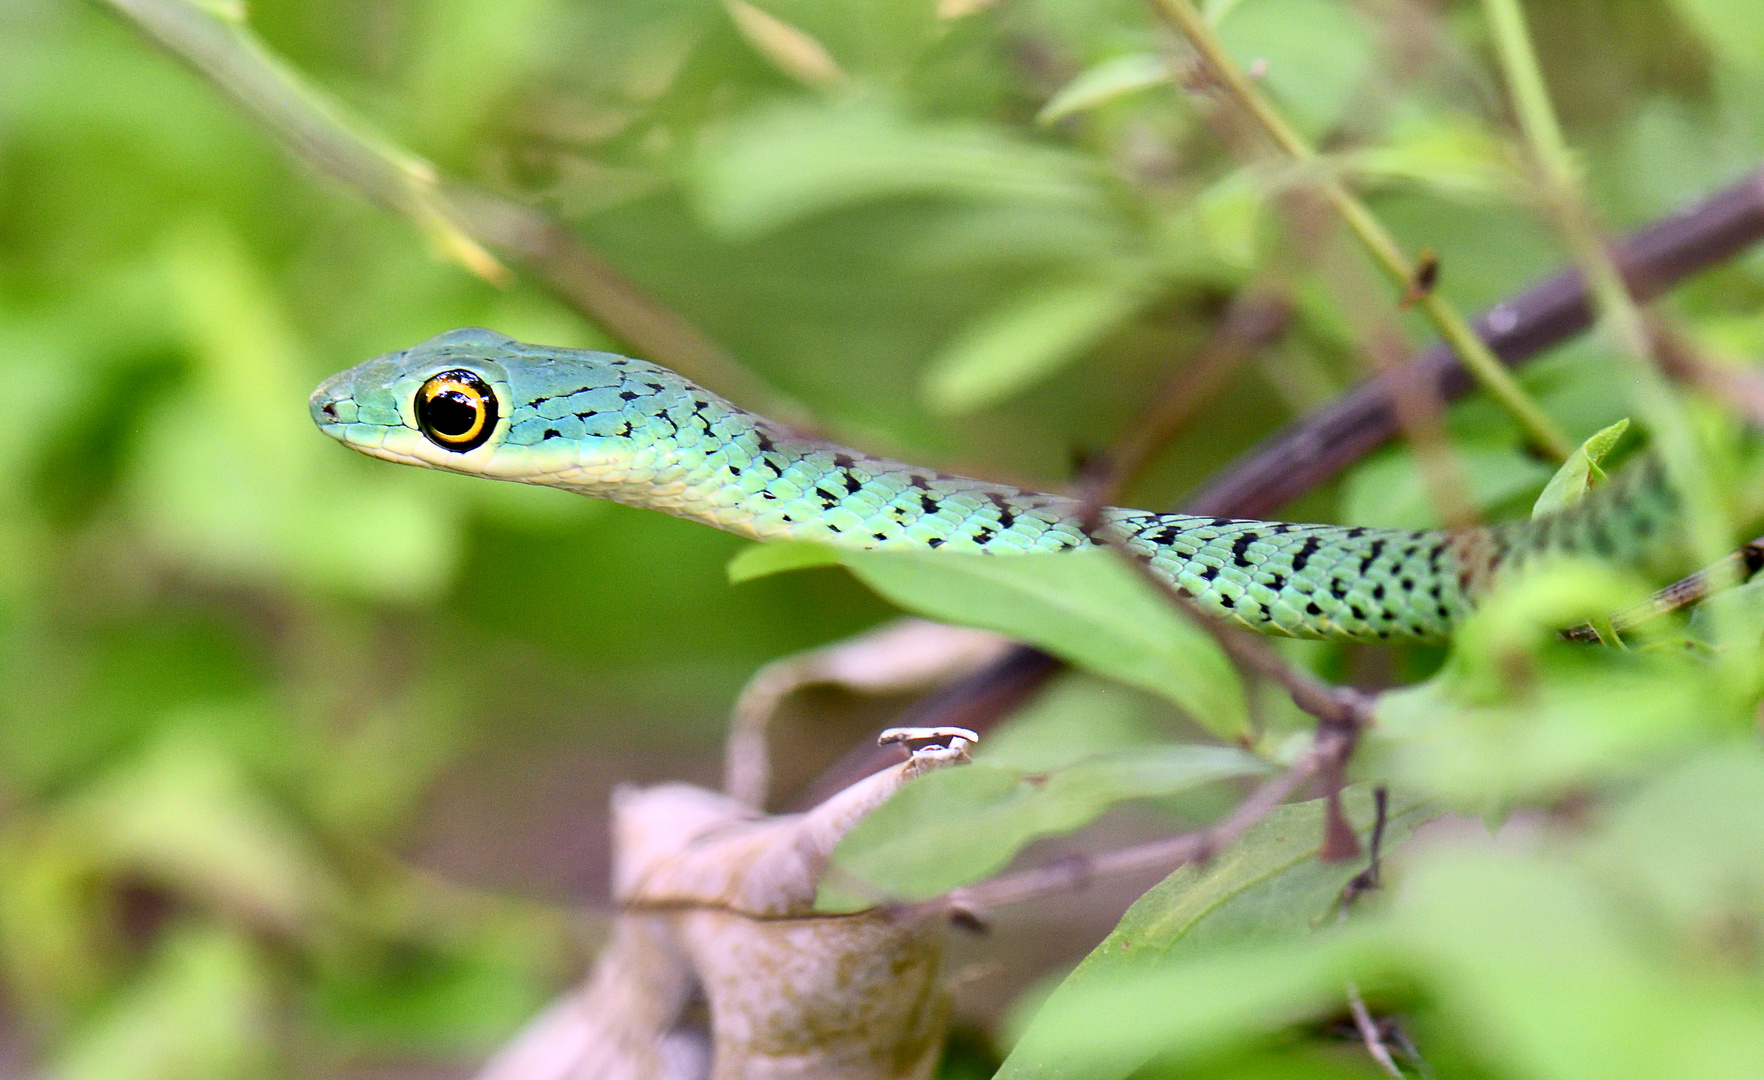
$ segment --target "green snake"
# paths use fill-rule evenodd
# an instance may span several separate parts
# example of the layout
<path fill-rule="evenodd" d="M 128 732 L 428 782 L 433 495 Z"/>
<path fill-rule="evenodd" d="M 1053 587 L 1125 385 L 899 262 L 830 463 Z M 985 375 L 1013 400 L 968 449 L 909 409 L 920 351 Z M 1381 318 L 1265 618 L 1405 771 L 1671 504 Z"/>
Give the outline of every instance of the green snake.
<path fill-rule="evenodd" d="M 1375 642 L 1443 639 L 1466 615 L 1493 575 L 1550 552 L 1633 561 L 1674 530 L 1677 504 L 1658 464 L 1646 457 L 1567 510 L 1535 520 L 1453 531 L 1419 531 L 1215 518 L 1111 508 L 1092 514 L 1077 500 L 915 467 L 792 433 L 657 365 L 608 353 L 532 346 L 483 329 L 460 329 L 362 364 L 326 380 L 311 397 L 311 412 L 321 430 L 357 450 L 384 459 L 484 477 L 548 486 L 663 511 L 759 540 L 801 540 L 851 548 L 963 551 L 996 554 L 1066 551 L 1105 543 L 1129 551 L 1205 611 L 1263 634 Z"/>

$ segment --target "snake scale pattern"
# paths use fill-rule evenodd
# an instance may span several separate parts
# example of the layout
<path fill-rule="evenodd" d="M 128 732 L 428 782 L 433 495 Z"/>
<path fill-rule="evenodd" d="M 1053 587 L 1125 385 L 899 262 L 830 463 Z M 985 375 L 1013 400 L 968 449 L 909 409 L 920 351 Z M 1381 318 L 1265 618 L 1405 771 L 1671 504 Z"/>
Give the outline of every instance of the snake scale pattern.
<path fill-rule="evenodd" d="M 1102 542 L 1119 546 L 1144 559 L 1154 573 L 1188 593 L 1201 609 L 1262 634 L 1363 641 L 1438 640 L 1449 634 L 1493 574 L 1547 553 L 1585 554 L 1615 560 L 1636 560 L 1675 529 L 1677 504 L 1658 464 L 1646 457 L 1568 510 L 1546 518 L 1454 532 L 1399 530 L 1214 518 L 1106 507 L 1087 534 L 1081 505 L 1073 499 L 923 469 L 793 434 L 657 365 L 612 354 L 526 345 L 487 330 L 463 328 L 362 364 L 328 379 L 311 397 L 312 416 L 323 431 L 359 451 L 388 460 L 498 479 L 556 487 L 689 518 L 758 540 L 803 540 L 856 548 L 934 549 L 1001 554 L 1076 549 Z"/>

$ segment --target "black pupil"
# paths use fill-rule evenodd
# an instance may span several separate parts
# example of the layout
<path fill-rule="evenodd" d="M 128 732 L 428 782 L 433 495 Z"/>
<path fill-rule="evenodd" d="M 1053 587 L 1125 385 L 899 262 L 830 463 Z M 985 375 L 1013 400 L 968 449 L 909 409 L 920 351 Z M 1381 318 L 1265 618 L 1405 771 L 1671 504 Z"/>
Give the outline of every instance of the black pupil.
<path fill-rule="evenodd" d="M 426 419 L 430 427 L 440 434 L 457 437 L 465 435 L 477 421 L 478 407 L 472 398 L 462 391 L 450 389 L 436 394 L 429 399 L 426 411 Z"/>

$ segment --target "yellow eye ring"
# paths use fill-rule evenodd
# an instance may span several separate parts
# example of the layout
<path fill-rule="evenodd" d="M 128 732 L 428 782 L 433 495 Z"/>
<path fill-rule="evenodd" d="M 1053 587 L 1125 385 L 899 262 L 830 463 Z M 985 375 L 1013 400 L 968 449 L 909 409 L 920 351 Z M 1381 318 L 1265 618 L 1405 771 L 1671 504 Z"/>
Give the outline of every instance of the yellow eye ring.
<path fill-rule="evenodd" d="M 432 376 L 418 390 L 415 401 L 415 410 L 420 429 L 436 445 L 453 452 L 464 453 L 481 445 L 492 435 L 499 413 L 495 392 L 479 375 L 466 370 L 451 370 Z"/>

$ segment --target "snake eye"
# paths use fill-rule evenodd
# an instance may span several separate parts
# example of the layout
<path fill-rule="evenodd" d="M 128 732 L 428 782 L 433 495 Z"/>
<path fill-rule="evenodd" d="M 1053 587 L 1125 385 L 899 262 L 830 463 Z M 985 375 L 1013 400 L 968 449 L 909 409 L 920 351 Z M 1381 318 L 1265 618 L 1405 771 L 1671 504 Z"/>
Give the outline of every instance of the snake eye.
<path fill-rule="evenodd" d="M 420 428 L 429 439 L 447 450 L 463 453 L 482 445 L 494 430 L 498 417 L 497 400 L 491 387 L 477 374 L 464 370 L 451 370 L 434 375 L 416 392 L 415 409 Z"/>

